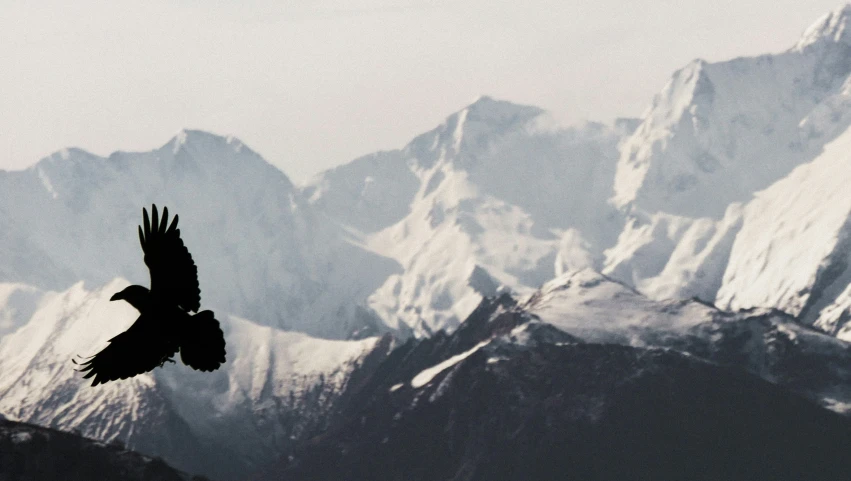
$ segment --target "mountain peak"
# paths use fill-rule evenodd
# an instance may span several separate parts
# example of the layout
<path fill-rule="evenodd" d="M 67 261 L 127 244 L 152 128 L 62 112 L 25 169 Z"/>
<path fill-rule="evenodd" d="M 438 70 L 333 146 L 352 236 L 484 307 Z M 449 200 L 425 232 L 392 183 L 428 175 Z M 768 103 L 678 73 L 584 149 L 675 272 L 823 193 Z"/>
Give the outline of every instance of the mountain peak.
<path fill-rule="evenodd" d="M 493 98 L 493 97 L 486 95 L 482 94 L 484 95 L 480 95 L 473 101 L 471 105 L 473 105 L 481 103 L 483 104 L 495 102 L 499 102 L 499 100 Z"/>
<path fill-rule="evenodd" d="M 232 136 L 224 136 L 201 130 L 189 129 L 184 128 L 165 144 L 162 148 L 170 148 L 174 154 L 188 146 L 196 147 L 230 145 L 236 152 L 241 151 L 245 146 L 240 140 Z"/>
<path fill-rule="evenodd" d="M 80 162 L 92 159 L 102 159 L 102 157 L 77 147 L 69 147 L 57 151 L 41 159 L 34 167 L 43 166 L 47 164 L 71 162 L 73 163 Z"/>
<path fill-rule="evenodd" d="M 523 121 L 530 119 L 544 112 L 544 110 L 538 107 L 518 104 L 507 101 L 495 99 L 486 95 L 481 95 L 474 102 L 449 118 L 462 116 L 465 121 L 477 121 L 490 124 L 491 123 L 501 124 L 518 120 Z"/>
<path fill-rule="evenodd" d="M 517 104 L 482 95 L 472 103 L 447 117 L 443 123 L 434 129 L 415 138 L 404 148 L 404 152 L 418 159 L 421 165 L 432 165 L 441 157 L 456 158 L 463 150 L 468 153 L 481 150 L 489 141 L 503 136 L 522 127 L 546 111 L 538 107 Z"/>
<path fill-rule="evenodd" d="M 849 27 L 851 16 L 851 4 L 847 4 L 830 12 L 821 17 L 806 30 L 793 50 L 800 51 L 817 44 L 832 43 L 851 45 L 851 30 Z"/>

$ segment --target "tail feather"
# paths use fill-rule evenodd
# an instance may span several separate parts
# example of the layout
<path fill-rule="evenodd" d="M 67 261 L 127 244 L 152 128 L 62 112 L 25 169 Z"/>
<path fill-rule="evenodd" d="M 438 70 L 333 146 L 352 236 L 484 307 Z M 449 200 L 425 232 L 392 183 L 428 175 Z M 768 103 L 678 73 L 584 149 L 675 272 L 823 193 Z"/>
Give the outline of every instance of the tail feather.
<path fill-rule="evenodd" d="M 212 311 L 206 310 L 193 315 L 190 319 L 190 325 L 181 343 L 180 354 L 182 362 L 194 369 L 204 371 L 213 371 L 219 368 L 226 360 L 226 355 L 224 335 Z"/>

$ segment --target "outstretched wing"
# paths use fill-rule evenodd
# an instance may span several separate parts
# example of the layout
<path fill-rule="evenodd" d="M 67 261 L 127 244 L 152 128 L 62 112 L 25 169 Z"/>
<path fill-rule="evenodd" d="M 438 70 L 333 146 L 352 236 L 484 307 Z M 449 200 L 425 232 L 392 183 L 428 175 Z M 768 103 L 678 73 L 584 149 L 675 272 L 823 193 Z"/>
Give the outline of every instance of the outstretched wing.
<path fill-rule="evenodd" d="M 164 337 L 162 332 L 157 331 L 145 316 L 140 316 L 134 324 L 126 331 L 111 339 L 109 345 L 91 358 L 79 364 L 81 372 L 86 372 L 85 379 L 94 377 L 92 386 L 115 380 L 129 378 L 152 370 L 174 355 L 177 351 L 177 343 Z"/>
<path fill-rule="evenodd" d="M 178 216 L 174 216 L 172 223 L 168 227 L 168 210 L 165 206 L 160 220 L 156 205 L 152 205 L 152 219 L 149 219 L 147 210 L 143 208 L 144 229 L 139 225 L 139 236 L 144 255 L 144 260 L 150 271 L 152 298 L 175 304 L 188 311 L 194 312 L 200 308 L 200 291 L 197 276 L 197 268 L 188 250 L 180 237 L 180 232 L 177 228 Z"/>

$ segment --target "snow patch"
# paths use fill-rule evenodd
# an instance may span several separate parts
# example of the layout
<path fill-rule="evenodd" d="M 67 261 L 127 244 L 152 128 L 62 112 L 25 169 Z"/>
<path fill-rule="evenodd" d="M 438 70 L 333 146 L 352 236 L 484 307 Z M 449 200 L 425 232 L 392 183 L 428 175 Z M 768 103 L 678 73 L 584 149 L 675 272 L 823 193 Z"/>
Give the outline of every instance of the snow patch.
<path fill-rule="evenodd" d="M 641 331 L 648 329 L 681 332 L 701 323 L 712 320 L 718 311 L 701 303 L 692 301 L 655 301 L 626 286 L 589 269 L 567 273 L 545 284 L 540 290 L 523 301 L 521 305 L 531 313 L 561 330 L 590 342 L 618 342 L 641 347 L 645 345 L 641 338 Z M 515 329 L 519 335 L 521 326 Z"/>
<path fill-rule="evenodd" d="M 830 410 L 835 412 L 839 414 L 846 415 L 851 414 L 851 403 L 843 402 L 835 399 L 829 398 L 823 398 L 823 406 Z"/>
<path fill-rule="evenodd" d="M 28 442 L 32 440 L 32 433 L 24 431 L 19 431 L 11 434 L 11 439 L 14 444 L 19 444 Z"/>
<path fill-rule="evenodd" d="M 182 130 L 174 137 L 172 150 L 172 154 L 177 154 L 180 150 L 180 148 L 186 144 L 188 136 L 188 132 L 184 129 Z"/>
<path fill-rule="evenodd" d="M 54 199 L 58 198 L 58 194 L 55 190 L 49 178 L 42 167 L 37 167 L 38 176 L 42 184 L 47 191 L 51 196 Z M 65 154 L 67 155 L 67 150 L 64 150 Z"/>
<path fill-rule="evenodd" d="M 415 388 L 419 388 L 431 382 L 435 376 L 464 360 L 489 343 L 489 340 L 481 342 L 469 350 L 451 357 L 448 359 L 436 365 L 424 370 L 415 376 L 411 381 L 411 386 Z"/>

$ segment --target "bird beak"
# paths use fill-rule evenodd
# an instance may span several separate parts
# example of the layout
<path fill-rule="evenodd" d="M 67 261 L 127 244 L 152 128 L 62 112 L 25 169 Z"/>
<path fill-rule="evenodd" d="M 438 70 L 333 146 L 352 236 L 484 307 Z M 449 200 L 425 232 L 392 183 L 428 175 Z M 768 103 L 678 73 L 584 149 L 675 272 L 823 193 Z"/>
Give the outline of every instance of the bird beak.
<path fill-rule="evenodd" d="M 122 295 L 121 297 L 121 292 L 114 294 L 110 299 L 110 301 L 114 301 L 123 299 Z"/>

